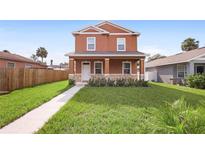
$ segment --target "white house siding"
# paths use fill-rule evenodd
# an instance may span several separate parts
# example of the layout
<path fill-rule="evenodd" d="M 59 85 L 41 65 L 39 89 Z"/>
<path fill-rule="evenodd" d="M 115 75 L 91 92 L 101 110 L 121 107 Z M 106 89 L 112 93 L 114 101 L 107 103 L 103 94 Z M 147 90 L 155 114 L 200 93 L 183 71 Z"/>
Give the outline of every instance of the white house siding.
<path fill-rule="evenodd" d="M 167 65 L 165 66 L 156 67 L 150 68 L 146 68 L 146 79 L 150 81 L 153 80 L 154 76 L 156 79 L 155 81 L 160 82 L 171 83 L 171 79 L 173 79 L 174 75 L 175 74 L 177 73 L 173 71 L 176 70 L 176 66 L 174 65 Z M 156 73 L 156 78 L 155 76 Z"/>
<path fill-rule="evenodd" d="M 148 81 L 156 81 L 157 83 L 158 79 L 157 74 L 157 69 L 155 68 L 146 68 L 145 75 L 145 80 Z"/>
<path fill-rule="evenodd" d="M 158 77 L 158 82 L 171 83 L 172 83 L 171 79 L 173 79 L 175 73 L 174 72 L 174 65 L 165 65 L 167 66 L 163 66 L 157 67 L 158 72 L 158 76 L 157 79 Z"/>

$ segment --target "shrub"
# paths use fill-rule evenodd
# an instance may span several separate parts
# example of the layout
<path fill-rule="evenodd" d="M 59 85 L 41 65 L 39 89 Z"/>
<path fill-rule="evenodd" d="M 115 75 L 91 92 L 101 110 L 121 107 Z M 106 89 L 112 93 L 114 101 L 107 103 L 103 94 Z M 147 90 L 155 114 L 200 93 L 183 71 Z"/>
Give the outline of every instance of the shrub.
<path fill-rule="evenodd" d="M 125 85 L 125 79 L 121 78 L 117 78 L 119 79 L 116 79 L 116 85 L 117 87 L 121 87 Z"/>
<path fill-rule="evenodd" d="M 69 79 L 69 84 L 71 85 L 75 85 L 75 80 L 73 79 Z"/>
<path fill-rule="evenodd" d="M 115 80 L 113 80 L 109 78 L 107 80 L 107 84 L 106 85 L 111 87 L 114 86 L 115 86 Z"/>
<path fill-rule="evenodd" d="M 137 80 L 130 78 L 121 78 L 113 79 L 107 78 L 109 79 L 103 78 L 93 78 L 89 80 L 88 85 L 88 86 L 97 87 L 101 87 L 105 86 L 112 87 L 114 86 L 119 87 L 126 87 L 130 86 L 143 87 L 148 87 L 148 82 L 143 80 Z"/>
<path fill-rule="evenodd" d="M 134 83 L 135 86 L 138 87 L 148 87 L 148 81 L 140 80 L 135 80 Z"/>
<path fill-rule="evenodd" d="M 126 86 L 135 86 L 135 79 L 129 78 L 128 77 L 126 84 Z"/>
<path fill-rule="evenodd" d="M 89 78 L 88 85 L 91 86 L 96 86 L 95 80 L 96 79 L 92 78 L 90 80 Z"/>
<path fill-rule="evenodd" d="M 183 98 L 182 98 L 172 103 L 166 103 L 165 107 L 161 109 L 157 109 L 155 113 L 154 112 L 152 122 L 153 128 L 153 133 L 165 133 L 184 134 L 196 134 L 205 133 L 205 114 L 204 116 L 205 108 L 202 106 L 204 105 L 194 108 L 187 103 Z"/>
<path fill-rule="evenodd" d="M 98 86 L 101 87 L 106 86 L 107 82 L 105 78 L 99 78 L 98 82 Z"/>
<path fill-rule="evenodd" d="M 196 75 L 192 75 L 188 76 L 186 82 L 187 80 L 187 85 L 190 87 L 194 88 L 205 89 L 205 74 L 194 74 Z"/>

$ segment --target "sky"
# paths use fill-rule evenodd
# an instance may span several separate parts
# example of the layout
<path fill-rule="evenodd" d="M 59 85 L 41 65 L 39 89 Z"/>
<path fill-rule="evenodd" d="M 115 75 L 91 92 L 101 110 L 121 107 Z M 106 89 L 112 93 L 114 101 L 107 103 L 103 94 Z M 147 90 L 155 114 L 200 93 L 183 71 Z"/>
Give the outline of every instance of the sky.
<path fill-rule="evenodd" d="M 86 27 L 87 26 L 97 24 L 102 21 L 90 20 L 63 20 L 65 21 L 57 20 L 51 21 L 45 20 L 15 21 L 7 21 L 0 20 L 0 50 L 8 50 L 14 53 L 19 54 L 26 57 L 30 57 L 31 55 L 36 53 L 37 48 L 41 47 L 45 47 L 48 52 L 48 56 L 45 61 L 49 64 L 52 58 L 54 64 L 58 64 L 62 62 L 68 62 L 68 57 L 63 56 L 70 52 L 74 52 L 74 38 L 72 34 L 73 31 L 76 31 Z M 200 41 L 200 47 L 205 46 L 205 21 L 172 21 L 140 20 L 114 20 L 110 22 L 112 22 L 119 25 L 137 32 L 140 32 L 141 34 L 138 40 L 138 50 L 147 54 L 153 55 L 159 53 L 166 56 L 175 54 L 181 52 L 181 42 L 187 38 L 192 37 Z"/>

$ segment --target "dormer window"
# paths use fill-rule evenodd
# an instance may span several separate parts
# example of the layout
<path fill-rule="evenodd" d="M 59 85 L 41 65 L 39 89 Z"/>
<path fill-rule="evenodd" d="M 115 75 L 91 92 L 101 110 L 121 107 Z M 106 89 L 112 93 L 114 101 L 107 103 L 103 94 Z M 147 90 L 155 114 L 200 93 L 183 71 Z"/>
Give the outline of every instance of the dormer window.
<path fill-rule="evenodd" d="M 94 37 L 87 37 L 87 51 L 95 51 L 96 49 L 96 38 Z"/>
<path fill-rule="evenodd" d="M 126 42 L 126 39 L 124 38 L 117 38 L 117 51 L 125 51 L 126 45 L 125 46 Z"/>

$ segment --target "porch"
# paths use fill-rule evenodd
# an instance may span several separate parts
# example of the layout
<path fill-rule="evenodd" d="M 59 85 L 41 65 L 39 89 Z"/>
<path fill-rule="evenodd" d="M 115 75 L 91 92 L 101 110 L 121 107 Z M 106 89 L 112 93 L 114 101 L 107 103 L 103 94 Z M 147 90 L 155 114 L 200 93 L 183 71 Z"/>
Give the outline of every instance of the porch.
<path fill-rule="evenodd" d="M 201 74 L 205 73 L 205 61 L 198 61 L 194 60 L 196 61 L 192 61 L 188 63 L 180 64 L 176 64 L 176 72 L 174 68 L 174 73 L 173 78 L 170 79 L 172 84 L 185 84 L 186 82 L 186 77 L 190 75 L 197 74 Z"/>
<path fill-rule="evenodd" d="M 87 81 L 91 78 L 99 77 L 103 77 L 112 79 L 119 78 L 129 78 L 140 79 L 144 79 L 144 58 L 137 58 L 133 57 L 127 58 L 109 58 L 105 57 L 91 58 L 81 58 L 77 57 L 79 58 L 69 58 L 69 78 L 72 79 L 76 80 L 78 82 Z"/>

